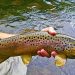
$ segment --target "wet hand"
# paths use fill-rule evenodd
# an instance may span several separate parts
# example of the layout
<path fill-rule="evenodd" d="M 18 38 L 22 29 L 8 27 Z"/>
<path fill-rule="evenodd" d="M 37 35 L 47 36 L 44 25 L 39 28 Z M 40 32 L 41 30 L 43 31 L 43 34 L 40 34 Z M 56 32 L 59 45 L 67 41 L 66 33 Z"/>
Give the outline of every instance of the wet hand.
<path fill-rule="evenodd" d="M 53 51 L 49 54 L 45 51 L 47 50 L 42 49 L 40 50 L 38 50 L 37 53 L 39 56 L 46 57 L 55 56 L 57 54 L 55 53 L 57 52 Z M 43 29 L 42 30 L 42 31 L 47 32 L 51 35 L 54 36 L 56 35 L 56 32 L 53 27 L 48 27 Z"/>
<path fill-rule="evenodd" d="M 37 53 L 39 56 L 46 57 L 50 57 L 50 56 L 44 49 L 40 49 L 42 50 L 37 51 Z"/>

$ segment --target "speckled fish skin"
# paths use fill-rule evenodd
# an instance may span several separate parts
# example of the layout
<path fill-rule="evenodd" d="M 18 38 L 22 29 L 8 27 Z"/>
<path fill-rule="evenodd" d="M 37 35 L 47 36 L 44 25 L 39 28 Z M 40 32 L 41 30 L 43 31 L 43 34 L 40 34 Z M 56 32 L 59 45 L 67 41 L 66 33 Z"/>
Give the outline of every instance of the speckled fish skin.
<path fill-rule="evenodd" d="M 49 53 L 53 50 L 55 50 L 55 51 L 64 53 L 67 57 L 74 56 L 75 56 L 75 39 L 71 37 L 65 35 L 59 34 L 55 35 L 57 36 L 52 36 L 47 33 L 48 32 L 44 32 L 40 31 L 42 32 L 34 32 L 22 35 L 18 35 L 7 38 L 0 40 L 0 55 L 5 56 L 11 56 L 24 55 L 22 54 L 26 55 L 24 54 L 29 55 L 27 54 L 36 55 L 37 53 L 37 51 L 43 48 L 44 49 L 48 51 L 46 52 L 50 52 Z"/>

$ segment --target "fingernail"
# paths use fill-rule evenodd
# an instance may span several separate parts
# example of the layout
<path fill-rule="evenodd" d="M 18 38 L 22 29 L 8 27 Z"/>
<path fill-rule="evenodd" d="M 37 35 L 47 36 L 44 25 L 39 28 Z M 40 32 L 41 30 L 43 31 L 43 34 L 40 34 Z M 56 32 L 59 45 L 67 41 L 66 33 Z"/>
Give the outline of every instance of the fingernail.
<path fill-rule="evenodd" d="M 55 36 L 56 34 L 56 32 L 48 32 L 50 35 Z"/>
<path fill-rule="evenodd" d="M 49 54 L 43 49 L 42 48 L 41 53 L 42 55 L 48 57 L 49 57 Z"/>
<path fill-rule="evenodd" d="M 55 57 L 57 54 L 57 52 L 56 51 L 52 51 L 51 54 L 51 56 Z"/>

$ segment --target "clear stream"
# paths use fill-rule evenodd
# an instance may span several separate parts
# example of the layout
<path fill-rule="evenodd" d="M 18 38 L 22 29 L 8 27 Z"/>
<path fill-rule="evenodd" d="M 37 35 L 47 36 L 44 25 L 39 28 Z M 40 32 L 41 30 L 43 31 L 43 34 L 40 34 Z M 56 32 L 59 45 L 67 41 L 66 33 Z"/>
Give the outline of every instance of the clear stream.
<path fill-rule="evenodd" d="M 24 29 L 28 28 L 37 30 L 41 30 L 43 28 L 51 26 L 54 27 L 57 32 L 62 33 L 63 33 L 70 36 L 75 37 L 75 0 L 0 0 L 0 32 L 13 33 L 13 34 L 15 33 L 19 34 L 21 31 L 21 34 L 24 30 Z M 44 58 L 37 56 L 35 58 L 34 56 L 31 62 L 28 66 L 27 75 L 35 75 L 33 74 L 38 75 L 75 75 L 75 60 L 73 59 L 68 59 L 66 64 L 65 66 L 60 68 L 55 66 L 54 62 L 54 58 L 49 58 L 49 59 L 44 57 Z M 1 64 L 0 65 L 0 75 L 25 75 L 26 67 L 22 62 L 20 57 L 12 57 L 10 58 Z"/>

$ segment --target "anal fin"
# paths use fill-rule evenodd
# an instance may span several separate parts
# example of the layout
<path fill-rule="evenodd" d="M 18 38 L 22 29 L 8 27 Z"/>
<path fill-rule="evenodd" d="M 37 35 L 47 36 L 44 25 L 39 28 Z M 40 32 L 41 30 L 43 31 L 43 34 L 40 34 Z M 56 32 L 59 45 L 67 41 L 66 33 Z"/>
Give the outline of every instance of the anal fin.
<path fill-rule="evenodd" d="M 22 55 L 21 57 L 24 64 L 29 64 L 29 63 L 31 60 L 32 56 L 30 55 Z"/>
<path fill-rule="evenodd" d="M 59 67 L 64 66 L 66 62 L 66 55 L 61 53 L 59 55 L 58 53 L 55 57 L 55 65 Z"/>

